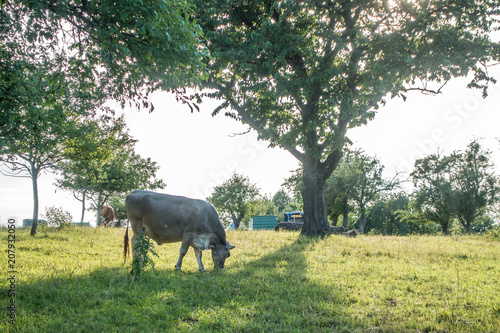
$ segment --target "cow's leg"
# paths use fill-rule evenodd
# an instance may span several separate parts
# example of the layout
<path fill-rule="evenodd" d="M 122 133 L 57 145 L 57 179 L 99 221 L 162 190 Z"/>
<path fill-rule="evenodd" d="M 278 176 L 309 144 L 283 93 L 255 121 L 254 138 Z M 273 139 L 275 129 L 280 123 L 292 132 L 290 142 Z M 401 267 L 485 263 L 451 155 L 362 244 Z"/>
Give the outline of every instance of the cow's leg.
<path fill-rule="evenodd" d="M 175 266 L 176 270 L 181 270 L 183 258 L 187 252 L 194 239 L 194 235 L 188 234 L 190 233 L 185 233 L 183 237 L 182 244 L 181 243 L 180 253 L 177 264 Z"/>
<path fill-rule="evenodd" d="M 202 251 L 199 251 L 197 248 L 193 247 L 197 260 L 200 273 L 201 272 L 206 272 L 206 271 L 202 263 Z"/>

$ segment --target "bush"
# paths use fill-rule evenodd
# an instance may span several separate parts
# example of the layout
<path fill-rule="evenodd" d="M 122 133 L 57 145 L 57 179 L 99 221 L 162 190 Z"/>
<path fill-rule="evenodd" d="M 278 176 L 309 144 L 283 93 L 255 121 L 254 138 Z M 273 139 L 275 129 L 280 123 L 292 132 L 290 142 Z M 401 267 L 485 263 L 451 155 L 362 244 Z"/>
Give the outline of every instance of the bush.
<path fill-rule="evenodd" d="M 487 231 L 486 231 L 484 235 L 489 238 L 493 240 L 500 240 L 500 225 L 497 225 L 491 229 Z"/>
<path fill-rule="evenodd" d="M 47 209 L 43 217 L 45 218 L 47 225 L 48 226 L 55 226 L 60 228 L 66 226 L 70 225 L 71 222 L 72 224 L 73 219 L 72 215 L 68 212 L 63 210 L 62 208 L 58 208 L 54 206 L 46 208 Z"/>
<path fill-rule="evenodd" d="M 158 255 L 154 248 L 154 245 L 149 237 L 143 232 L 141 232 L 138 238 L 138 240 L 134 246 L 134 251 L 136 251 L 137 255 L 132 262 L 132 275 L 139 277 L 145 269 L 151 268 L 154 271 L 155 264 L 150 254 L 158 257 Z"/>

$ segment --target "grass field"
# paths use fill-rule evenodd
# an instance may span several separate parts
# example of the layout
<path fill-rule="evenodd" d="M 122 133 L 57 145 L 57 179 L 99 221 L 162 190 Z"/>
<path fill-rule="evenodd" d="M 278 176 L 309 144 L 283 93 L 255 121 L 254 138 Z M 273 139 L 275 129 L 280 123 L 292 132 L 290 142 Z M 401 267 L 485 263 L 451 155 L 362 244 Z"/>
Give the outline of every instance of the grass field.
<path fill-rule="evenodd" d="M 379 236 L 361 236 L 354 238 L 339 236 L 317 239 L 299 237 L 299 232 L 247 231 L 228 232 L 227 239 L 237 247 L 227 261 L 225 272 L 214 271 L 210 253 L 205 251 L 204 263 L 209 273 L 198 273 L 193 249 L 185 256 L 182 273 L 174 270 L 180 243 L 157 246 L 156 271 L 146 271 L 142 278 L 134 280 L 130 274 L 130 261 L 124 266 L 122 255 L 124 229 L 98 229 L 71 227 L 61 230 L 51 229 L 34 237 L 29 237 L 29 230 L 16 229 L 16 325 L 8 323 L 9 286 L 6 273 L 2 279 L 0 332 L 213 332 L 500 332 L 500 242 L 487 237 L 475 236 L 442 237 L 438 236 L 387 237 Z M 1 229 L 3 264 L 2 272 L 7 272 L 7 229 Z"/>

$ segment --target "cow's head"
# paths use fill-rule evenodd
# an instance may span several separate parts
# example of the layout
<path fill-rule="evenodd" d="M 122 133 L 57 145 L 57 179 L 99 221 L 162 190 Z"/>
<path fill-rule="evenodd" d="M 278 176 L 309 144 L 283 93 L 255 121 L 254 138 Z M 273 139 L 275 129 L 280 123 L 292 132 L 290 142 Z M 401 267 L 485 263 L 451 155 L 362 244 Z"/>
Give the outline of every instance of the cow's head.
<path fill-rule="evenodd" d="M 226 242 L 226 244 L 217 243 L 213 243 L 209 246 L 212 251 L 212 258 L 214 263 L 214 267 L 223 270 L 225 261 L 230 255 L 230 250 L 236 247 L 228 243 L 230 242 Z"/>

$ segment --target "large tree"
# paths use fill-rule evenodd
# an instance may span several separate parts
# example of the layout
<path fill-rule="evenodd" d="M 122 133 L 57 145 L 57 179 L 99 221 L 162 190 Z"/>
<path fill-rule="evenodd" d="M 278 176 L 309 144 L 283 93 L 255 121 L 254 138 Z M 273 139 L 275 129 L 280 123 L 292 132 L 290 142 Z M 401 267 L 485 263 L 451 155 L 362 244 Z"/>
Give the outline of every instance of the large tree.
<path fill-rule="evenodd" d="M 498 1 L 484 0 L 426 0 L 418 1 L 398 0 L 392 1 L 358 0 L 328 1 L 219 0 L 213 1 L 191 0 L 198 6 L 197 17 L 204 31 L 212 58 L 207 62 L 209 77 L 204 86 L 211 89 L 206 95 L 224 100 L 215 114 L 224 109 L 227 115 L 248 124 L 259 133 L 259 138 L 290 151 L 303 165 L 303 198 L 305 218 L 302 234 L 319 234 L 329 231 L 324 199 L 325 183 L 339 162 L 346 139 L 346 130 L 366 123 L 375 116 L 375 111 L 388 97 L 403 96 L 412 89 L 437 93 L 449 79 L 474 73 L 474 78 L 470 86 L 486 89 L 488 82 L 493 81 L 488 75 L 485 65 L 500 58 L 499 44 L 491 41 L 489 35 L 498 21 L 499 7 Z"/>

